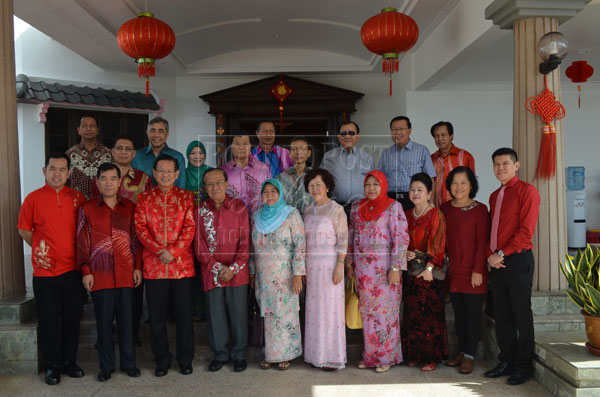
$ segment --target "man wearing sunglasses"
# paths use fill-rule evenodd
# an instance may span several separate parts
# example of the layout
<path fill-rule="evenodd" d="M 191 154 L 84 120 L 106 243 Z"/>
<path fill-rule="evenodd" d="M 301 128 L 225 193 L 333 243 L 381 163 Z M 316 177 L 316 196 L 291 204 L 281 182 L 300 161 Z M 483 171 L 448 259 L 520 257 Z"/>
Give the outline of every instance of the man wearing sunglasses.
<path fill-rule="evenodd" d="M 375 167 L 371 155 L 363 150 L 359 150 L 356 146 L 360 138 L 360 128 L 355 122 L 349 121 L 344 123 L 339 127 L 338 140 L 341 146 L 325 153 L 322 161 L 320 167 L 329 171 L 335 178 L 335 186 L 333 194 L 335 199 L 339 204 L 343 205 L 347 212 L 350 210 L 351 203 L 359 199 L 364 198 L 364 191 L 363 184 L 365 175 Z"/>

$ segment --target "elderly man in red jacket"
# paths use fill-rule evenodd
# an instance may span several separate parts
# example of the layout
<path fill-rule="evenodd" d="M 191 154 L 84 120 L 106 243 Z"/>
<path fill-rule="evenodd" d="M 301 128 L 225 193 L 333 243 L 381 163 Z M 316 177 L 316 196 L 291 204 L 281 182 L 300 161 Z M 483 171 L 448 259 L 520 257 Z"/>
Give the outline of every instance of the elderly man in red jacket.
<path fill-rule="evenodd" d="M 246 351 L 248 343 L 247 304 L 247 291 L 249 279 L 248 261 L 249 257 L 250 235 L 248 214 L 244 202 L 227 196 L 227 175 L 224 170 L 218 168 L 207 171 L 204 177 L 204 185 L 209 197 L 201 204 L 196 212 L 196 222 L 198 226 L 196 230 L 195 249 L 200 265 L 204 289 L 207 293 L 207 307 L 209 330 L 209 340 L 214 357 L 209 366 L 209 371 L 217 371 L 232 358 L 235 373 L 246 370 Z M 229 349 L 229 333 L 234 339 Z"/>
<path fill-rule="evenodd" d="M 176 325 L 177 361 L 182 375 L 188 375 L 193 372 L 192 363 L 194 355 L 194 338 L 192 312 L 193 300 L 193 278 L 195 274 L 192 245 L 195 229 L 193 213 L 194 205 L 194 198 L 193 194 L 174 185 L 180 172 L 177 160 L 171 156 L 162 154 L 155 160 L 153 171 L 157 184 L 152 190 L 141 193 L 136 204 L 135 221 L 137 236 L 143 246 L 143 275 L 146 288 L 146 296 L 150 318 L 151 345 L 156 365 L 155 374 L 158 378 L 167 374 L 172 360 L 167 337 L 167 325 L 169 297 L 173 303 Z"/>
<path fill-rule="evenodd" d="M 97 185 L 101 195 L 86 202 L 79 208 L 77 235 L 77 258 L 83 277 L 82 281 L 85 288 L 90 291 L 94 305 L 97 328 L 100 369 L 98 380 L 102 382 L 108 380 L 115 368 L 115 357 L 113 344 L 112 325 L 116 316 L 119 341 L 120 369 L 132 377 L 140 377 L 140 370 L 136 367 L 135 350 L 133 336 L 133 309 L 134 289 L 142 282 L 141 261 L 141 248 L 136 238 L 134 220 L 135 203 L 118 195 L 121 176 L 119 167 L 111 163 L 103 163 L 97 170 Z"/>

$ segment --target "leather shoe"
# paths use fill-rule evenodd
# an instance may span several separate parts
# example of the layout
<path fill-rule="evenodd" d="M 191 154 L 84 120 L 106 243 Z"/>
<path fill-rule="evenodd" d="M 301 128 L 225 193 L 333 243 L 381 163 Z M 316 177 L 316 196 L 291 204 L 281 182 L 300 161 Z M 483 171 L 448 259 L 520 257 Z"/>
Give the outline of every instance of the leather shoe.
<path fill-rule="evenodd" d="M 64 365 L 64 373 L 65 373 L 70 377 L 75 378 L 79 378 L 84 376 L 84 371 L 74 362 L 70 362 L 66 361 Z"/>
<path fill-rule="evenodd" d="M 238 360 L 234 360 L 233 367 L 235 372 L 240 372 L 244 371 L 247 367 L 247 363 L 246 360 L 242 359 L 236 359 Z"/>
<path fill-rule="evenodd" d="M 461 365 L 463 359 L 464 353 L 459 353 L 454 359 L 447 361 L 446 365 L 452 367 L 456 367 L 460 365 Z"/>
<path fill-rule="evenodd" d="M 58 366 L 51 366 L 46 369 L 45 374 L 45 382 L 49 385 L 55 385 L 59 383 L 60 383 L 61 379 L 60 372 L 60 367 Z"/>
<path fill-rule="evenodd" d="M 474 360 L 470 358 L 466 357 L 463 357 L 462 360 L 459 370 L 460 374 L 468 374 L 472 373 L 474 366 Z"/>
<path fill-rule="evenodd" d="M 212 372 L 215 372 L 220 370 L 224 364 L 225 364 L 229 361 L 222 361 L 215 359 L 213 359 L 209 365 L 208 369 Z"/>
<path fill-rule="evenodd" d="M 122 371 L 126 373 L 129 377 L 139 377 L 141 374 L 139 368 L 134 366 L 128 369 L 122 369 Z"/>
<path fill-rule="evenodd" d="M 503 376 L 512 375 L 512 374 L 515 370 L 513 366 L 508 364 L 507 362 L 500 362 L 492 369 L 484 373 L 484 377 L 485 376 L 489 378 L 497 378 Z"/>
<path fill-rule="evenodd" d="M 531 377 L 531 373 L 529 372 L 524 371 L 520 370 L 517 370 L 508 378 L 507 383 L 510 385 L 519 385 L 523 383 Z"/>
<path fill-rule="evenodd" d="M 180 368 L 180 373 L 183 375 L 189 375 L 193 373 L 193 369 L 192 365 L 188 365 Z"/>
<path fill-rule="evenodd" d="M 168 367 L 162 368 L 158 368 L 158 366 L 155 370 L 155 376 L 158 377 L 162 377 L 166 375 L 167 375 L 168 371 Z"/>
<path fill-rule="evenodd" d="M 106 373 L 102 371 L 100 371 L 97 377 L 98 381 L 103 382 L 108 380 L 111 378 L 111 374 L 110 372 Z"/>

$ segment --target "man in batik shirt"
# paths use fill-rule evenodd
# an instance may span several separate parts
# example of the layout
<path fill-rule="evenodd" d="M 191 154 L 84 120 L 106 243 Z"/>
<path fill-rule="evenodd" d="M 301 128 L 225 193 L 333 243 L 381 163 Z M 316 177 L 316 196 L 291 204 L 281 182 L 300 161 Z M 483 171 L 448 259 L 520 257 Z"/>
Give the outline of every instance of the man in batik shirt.
<path fill-rule="evenodd" d="M 97 347 L 100 365 L 98 380 L 102 382 L 108 380 L 115 369 L 115 358 L 113 342 L 113 322 L 116 318 L 119 342 L 120 369 L 132 377 L 140 377 L 140 370 L 136 367 L 135 350 L 133 336 L 133 306 L 134 288 L 140 285 L 142 278 L 141 249 L 135 235 L 134 213 L 135 205 L 132 201 L 118 195 L 121 174 L 118 167 L 111 163 L 105 163 L 98 168 L 97 183 L 101 195 L 86 202 L 79 208 L 77 236 L 77 260 L 83 276 L 82 282 L 85 288 L 90 291 L 94 305 L 97 330 Z"/>
<path fill-rule="evenodd" d="M 137 236 L 143 247 L 143 275 L 146 288 L 146 298 L 150 317 L 151 345 L 156 364 L 155 375 L 159 377 L 166 375 L 172 360 L 172 355 L 169 350 L 166 327 L 168 315 L 169 297 L 173 304 L 176 324 L 177 354 L 176 358 L 181 374 L 188 375 L 193 372 L 192 363 L 194 355 L 194 338 L 192 312 L 193 302 L 193 279 L 195 272 L 192 243 L 195 231 L 194 210 L 194 194 L 174 185 L 180 172 L 177 159 L 165 154 L 157 156 L 153 172 L 158 185 L 140 195 L 136 204 L 135 219 Z"/>
<path fill-rule="evenodd" d="M 251 153 L 251 147 L 250 138 L 245 131 L 241 131 L 233 137 L 231 148 L 233 159 L 222 167 L 227 174 L 229 183 L 228 186 L 228 193 L 231 197 L 238 198 L 244 202 L 250 214 L 257 210 L 260 206 L 261 201 L 260 196 L 260 188 L 263 182 L 271 177 L 271 172 L 265 164 L 259 161 Z"/>
<path fill-rule="evenodd" d="M 293 163 L 288 150 L 277 145 L 275 145 L 275 140 L 276 132 L 274 123 L 270 121 L 262 121 L 257 124 L 256 133 L 259 143 L 259 144 L 252 149 L 252 154 L 260 161 L 266 164 L 269 168 L 273 177 L 275 177 L 293 165 Z"/>
<path fill-rule="evenodd" d="M 82 193 L 87 199 L 91 198 L 93 181 L 99 166 L 104 163 L 113 161 L 110 150 L 103 145 L 98 141 L 99 127 L 97 119 L 93 116 L 89 115 L 83 115 L 79 120 L 77 128 L 78 134 L 81 138 L 80 143 L 73 146 L 65 153 L 69 156 L 72 168 L 71 167 L 70 187 Z"/>

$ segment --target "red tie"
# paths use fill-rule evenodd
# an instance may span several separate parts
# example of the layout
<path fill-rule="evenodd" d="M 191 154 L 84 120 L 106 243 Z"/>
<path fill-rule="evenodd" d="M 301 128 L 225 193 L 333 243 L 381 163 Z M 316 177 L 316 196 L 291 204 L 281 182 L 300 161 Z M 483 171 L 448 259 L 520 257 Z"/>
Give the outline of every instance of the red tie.
<path fill-rule="evenodd" d="M 497 247 L 497 237 L 498 231 L 499 221 L 504 194 L 504 192 L 506 185 L 502 186 L 496 199 L 495 208 L 492 220 L 490 242 L 490 248 L 492 252 L 495 252 Z"/>

